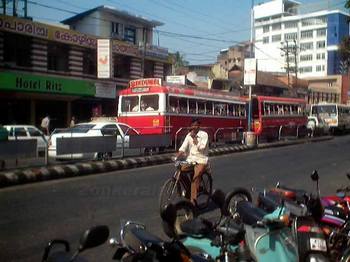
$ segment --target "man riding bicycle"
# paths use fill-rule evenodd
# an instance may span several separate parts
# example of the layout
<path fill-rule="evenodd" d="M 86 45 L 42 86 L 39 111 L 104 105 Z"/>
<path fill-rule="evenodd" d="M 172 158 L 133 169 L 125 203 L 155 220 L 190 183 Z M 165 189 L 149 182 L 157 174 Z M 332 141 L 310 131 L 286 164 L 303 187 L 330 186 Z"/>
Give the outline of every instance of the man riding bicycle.
<path fill-rule="evenodd" d="M 176 156 L 177 158 L 183 156 L 187 156 L 186 160 L 189 164 L 194 165 L 194 175 L 192 179 L 191 186 L 191 202 L 195 204 L 197 197 L 197 193 L 199 188 L 201 175 L 204 173 L 208 165 L 209 143 L 208 138 L 208 134 L 204 131 L 200 130 L 200 120 L 196 118 L 191 121 L 190 131 L 185 138 L 183 143 L 180 148 Z M 186 169 L 186 167 L 183 168 Z"/>

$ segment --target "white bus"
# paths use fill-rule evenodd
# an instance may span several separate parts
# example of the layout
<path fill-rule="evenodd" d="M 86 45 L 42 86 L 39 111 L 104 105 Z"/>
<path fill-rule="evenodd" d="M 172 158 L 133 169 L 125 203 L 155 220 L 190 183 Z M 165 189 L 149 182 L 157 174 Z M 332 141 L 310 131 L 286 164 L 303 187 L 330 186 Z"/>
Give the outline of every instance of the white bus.
<path fill-rule="evenodd" d="M 341 104 L 329 103 L 324 103 L 320 104 L 312 104 L 308 121 L 308 126 L 314 125 L 315 128 L 322 128 L 322 126 L 327 126 L 331 132 L 338 131 L 344 131 L 350 128 L 350 106 Z"/>

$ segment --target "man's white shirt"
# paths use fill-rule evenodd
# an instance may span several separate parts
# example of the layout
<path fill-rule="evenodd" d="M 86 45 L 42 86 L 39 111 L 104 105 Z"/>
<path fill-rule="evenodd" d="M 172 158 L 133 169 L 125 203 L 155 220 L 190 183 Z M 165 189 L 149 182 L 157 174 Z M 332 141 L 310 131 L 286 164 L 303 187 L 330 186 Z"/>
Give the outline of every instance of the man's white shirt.
<path fill-rule="evenodd" d="M 193 142 L 193 139 L 190 134 L 192 133 L 187 134 L 183 143 L 179 150 L 179 151 L 188 153 L 187 161 L 191 162 L 195 162 L 199 164 L 207 164 L 208 162 L 209 145 L 208 140 L 208 135 L 206 132 L 199 130 L 197 134 L 196 135 L 198 142 L 196 146 Z"/>

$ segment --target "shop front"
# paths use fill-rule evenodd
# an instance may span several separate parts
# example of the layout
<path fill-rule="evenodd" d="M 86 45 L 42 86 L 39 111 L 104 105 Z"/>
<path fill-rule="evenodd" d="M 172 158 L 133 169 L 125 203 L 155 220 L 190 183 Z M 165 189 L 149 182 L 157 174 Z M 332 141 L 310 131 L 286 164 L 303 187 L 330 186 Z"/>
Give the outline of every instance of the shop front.
<path fill-rule="evenodd" d="M 92 116 L 94 107 L 99 103 L 104 102 L 95 97 L 96 93 L 95 83 L 91 81 L 80 80 L 42 75 L 8 71 L 9 72 L 0 72 L 0 124 L 29 124 L 39 126 L 42 118 L 49 115 L 51 119 L 51 129 L 66 127 L 72 115 L 76 113 L 76 118 L 87 115 Z M 81 101 L 87 101 L 78 113 L 72 110 L 76 108 L 75 103 Z"/>

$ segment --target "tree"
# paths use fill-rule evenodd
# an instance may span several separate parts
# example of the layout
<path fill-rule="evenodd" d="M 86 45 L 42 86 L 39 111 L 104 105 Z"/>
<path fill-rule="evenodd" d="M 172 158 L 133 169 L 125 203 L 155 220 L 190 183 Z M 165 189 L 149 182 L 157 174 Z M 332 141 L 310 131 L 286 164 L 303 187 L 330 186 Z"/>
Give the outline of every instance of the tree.
<path fill-rule="evenodd" d="M 171 53 L 171 58 L 173 62 L 175 69 L 175 70 L 181 67 L 187 66 L 189 63 L 190 62 L 186 61 L 184 55 L 177 51 L 176 53 L 172 54 Z"/>
<path fill-rule="evenodd" d="M 349 9 L 350 9 L 350 0 L 347 0 L 345 4 L 345 7 Z"/>

